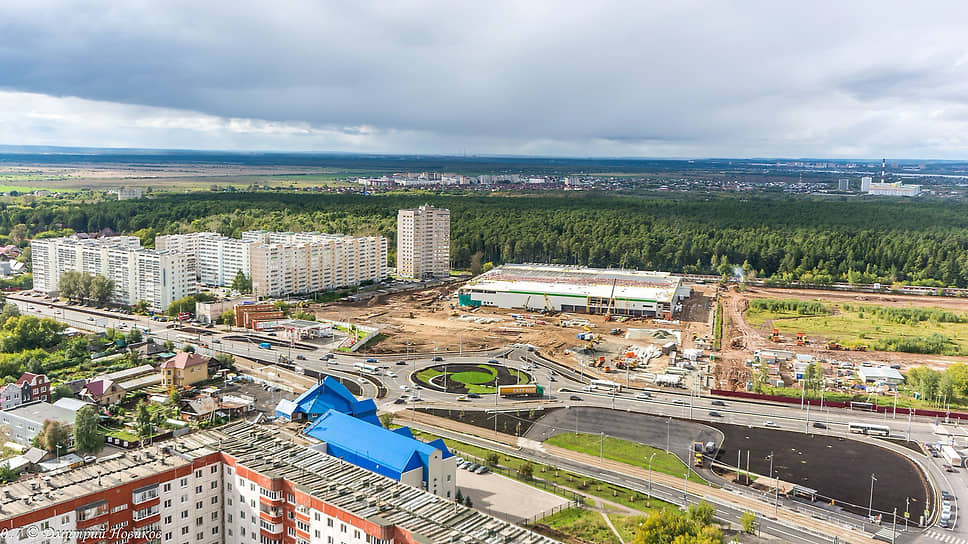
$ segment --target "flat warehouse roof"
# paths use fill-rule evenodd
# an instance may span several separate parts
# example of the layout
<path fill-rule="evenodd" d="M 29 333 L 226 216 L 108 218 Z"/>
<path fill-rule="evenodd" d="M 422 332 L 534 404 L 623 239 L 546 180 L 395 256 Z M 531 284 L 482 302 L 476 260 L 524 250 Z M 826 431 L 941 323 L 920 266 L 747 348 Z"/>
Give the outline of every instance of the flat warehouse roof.
<path fill-rule="evenodd" d="M 681 284 L 681 278 L 664 272 L 555 266 L 549 265 L 505 265 L 490 271 L 469 282 L 462 290 L 480 289 L 527 295 L 543 295 L 610 298 L 614 282 L 614 297 L 618 300 L 645 302 L 669 302 L 673 300 L 677 289 Z"/>

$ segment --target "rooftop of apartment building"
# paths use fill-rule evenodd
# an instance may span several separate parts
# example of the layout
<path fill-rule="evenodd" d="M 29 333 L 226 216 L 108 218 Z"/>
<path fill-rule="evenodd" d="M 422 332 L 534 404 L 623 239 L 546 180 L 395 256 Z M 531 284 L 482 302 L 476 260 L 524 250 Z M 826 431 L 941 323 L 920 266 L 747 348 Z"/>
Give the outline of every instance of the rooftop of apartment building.
<path fill-rule="evenodd" d="M 234 458 L 238 464 L 269 478 L 284 478 L 305 492 L 342 510 L 381 526 L 396 526 L 415 535 L 415 540 L 430 544 L 459 543 L 494 544 L 525 541 L 540 544 L 552 544 L 556 541 L 448 500 L 355 466 L 299 443 L 279 430 L 242 421 L 213 430 L 201 431 L 148 447 L 107 456 L 94 463 L 75 468 L 55 471 L 42 478 L 32 478 L 0 486 L 0 521 L 128 483 L 185 465 L 219 451 Z"/>
<path fill-rule="evenodd" d="M 189 435 L 178 440 L 178 455 L 166 454 L 162 449 L 172 446 L 172 442 L 136 450 L 106 456 L 94 463 L 75 468 L 58 469 L 42 476 L 22 479 L 0 487 L 0 520 L 7 520 L 39 509 L 48 507 L 122 485 L 191 463 L 195 459 L 216 452 L 210 447 L 211 437 L 199 435 Z"/>

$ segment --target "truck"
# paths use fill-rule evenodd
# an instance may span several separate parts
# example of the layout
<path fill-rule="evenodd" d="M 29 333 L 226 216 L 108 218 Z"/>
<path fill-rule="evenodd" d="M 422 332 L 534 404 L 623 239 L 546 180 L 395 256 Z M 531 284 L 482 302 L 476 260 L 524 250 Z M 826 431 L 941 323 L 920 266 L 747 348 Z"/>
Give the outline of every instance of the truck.
<path fill-rule="evenodd" d="M 955 467 L 961 467 L 963 463 L 963 460 L 960 455 L 956 452 L 952 446 L 948 445 L 942 445 L 940 449 L 941 456 L 944 458 L 947 463 Z"/>
<path fill-rule="evenodd" d="M 498 386 L 498 394 L 502 397 L 539 397 L 543 396 L 543 386 L 535 384 L 528 384 L 524 385 L 514 385 Z"/>

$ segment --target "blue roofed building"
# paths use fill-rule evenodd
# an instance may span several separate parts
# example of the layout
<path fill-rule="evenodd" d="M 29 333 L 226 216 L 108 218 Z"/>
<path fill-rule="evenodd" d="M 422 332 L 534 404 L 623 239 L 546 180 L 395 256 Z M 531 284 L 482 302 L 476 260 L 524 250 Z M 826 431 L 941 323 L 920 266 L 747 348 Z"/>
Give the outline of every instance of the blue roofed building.
<path fill-rule="evenodd" d="M 337 380 L 327 376 L 323 381 L 318 383 L 293 400 L 283 400 L 277 405 L 276 416 L 294 421 L 313 420 L 332 409 L 375 425 L 381 425 L 377 413 L 377 406 L 372 399 L 359 400 L 344 386 Z"/>
<path fill-rule="evenodd" d="M 345 461 L 390 478 L 433 493 L 446 498 L 454 498 L 456 491 L 456 468 L 454 455 L 440 439 L 427 443 L 414 438 L 409 428 L 405 427 L 390 431 L 377 422 L 373 424 L 366 419 L 354 417 L 336 409 L 332 409 L 318 417 L 303 433 L 321 443 L 313 448 Z"/>

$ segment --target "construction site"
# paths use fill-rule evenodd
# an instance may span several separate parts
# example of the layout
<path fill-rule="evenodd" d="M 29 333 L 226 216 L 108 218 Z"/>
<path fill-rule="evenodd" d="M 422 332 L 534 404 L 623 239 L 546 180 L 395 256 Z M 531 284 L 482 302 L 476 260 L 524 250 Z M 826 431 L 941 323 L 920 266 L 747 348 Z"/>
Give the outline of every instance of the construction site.
<path fill-rule="evenodd" d="M 394 353 L 469 352 L 515 344 L 529 344 L 541 350 L 542 354 L 601 378 L 643 381 L 640 385 L 653 385 L 657 379 L 667 381 L 666 385 L 687 386 L 685 374 L 697 368 L 701 360 L 708 360 L 708 351 L 711 347 L 712 303 L 706 292 L 714 292 L 713 286 L 697 286 L 689 291 L 692 296 L 676 301 L 677 310 L 671 319 L 641 316 L 617 315 L 612 310 L 617 304 L 619 288 L 616 284 L 612 305 L 605 301 L 596 313 L 563 311 L 547 307 L 529 311 L 479 304 L 460 304 L 464 286 L 453 284 L 426 290 L 377 296 L 363 302 L 346 302 L 312 306 L 311 310 L 320 318 L 379 328 L 381 341 L 366 346 L 367 353 Z M 683 293 L 677 277 L 670 291 Z M 618 281 L 611 277 L 607 280 L 609 289 Z"/>

